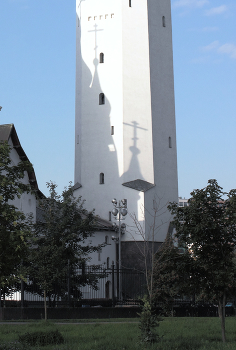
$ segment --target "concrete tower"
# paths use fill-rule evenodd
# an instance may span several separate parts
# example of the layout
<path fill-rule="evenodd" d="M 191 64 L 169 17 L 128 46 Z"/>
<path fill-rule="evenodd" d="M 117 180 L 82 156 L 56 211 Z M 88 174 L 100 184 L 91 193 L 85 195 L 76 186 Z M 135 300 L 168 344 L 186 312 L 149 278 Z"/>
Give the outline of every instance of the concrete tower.
<path fill-rule="evenodd" d="M 88 210 L 95 208 L 97 215 L 109 221 L 109 213 L 112 209 L 112 198 L 127 199 L 129 213 L 135 215 L 146 238 L 158 242 L 163 242 L 168 231 L 170 216 L 166 206 L 169 202 L 178 201 L 176 140 L 173 65 L 171 14 L 170 0 L 77 0 L 76 8 L 77 14 L 76 94 L 75 149 L 75 196 L 81 195 L 86 201 L 85 205 Z M 132 218 L 128 215 L 125 221 L 127 227 L 126 232 L 122 237 L 122 242 L 143 241 Z M 155 238 L 150 234 L 153 223 L 153 209 L 159 207 L 155 222 L 156 227 Z"/>

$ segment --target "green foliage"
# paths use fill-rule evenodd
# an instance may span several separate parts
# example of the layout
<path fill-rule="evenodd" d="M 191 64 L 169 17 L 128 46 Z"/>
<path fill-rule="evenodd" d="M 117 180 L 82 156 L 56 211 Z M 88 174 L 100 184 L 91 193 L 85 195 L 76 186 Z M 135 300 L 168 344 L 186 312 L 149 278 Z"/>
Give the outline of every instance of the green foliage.
<path fill-rule="evenodd" d="M 57 330 L 56 331 L 52 331 L 48 332 L 44 331 L 40 331 L 31 333 L 27 333 L 19 336 L 19 341 L 23 344 L 29 345 L 32 346 L 38 345 L 43 346 L 54 344 L 60 344 L 64 343 L 64 339 L 61 333 Z"/>
<path fill-rule="evenodd" d="M 230 297 L 235 291 L 235 273 L 234 252 L 236 245 L 236 219 L 235 214 L 236 192 L 234 190 L 227 194 L 228 199 L 224 200 L 225 194 L 215 180 L 209 180 L 207 187 L 201 190 L 196 190 L 191 193 L 192 198 L 189 201 L 189 207 L 178 207 L 177 204 L 172 204 L 170 208 L 174 217 L 174 224 L 176 228 L 176 236 L 179 241 L 179 245 L 187 249 L 191 256 L 191 264 L 192 280 L 196 281 L 195 285 L 196 291 L 201 297 L 211 301 L 218 300 L 225 294 Z"/>
<path fill-rule="evenodd" d="M 141 343 L 153 343 L 158 341 L 159 337 L 157 333 L 156 334 L 156 329 L 159 325 L 159 321 L 161 321 L 161 319 L 156 316 L 153 312 L 148 298 L 146 296 L 143 300 L 143 304 L 141 313 L 139 314 L 140 318 L 140 322 L 139 327 L 141 333 L 140 335 L 140 339 Z"/>
<path fill-rule="evenodd" d="M 175 298 L 180 298 L 182 294 L 187 295 L 191 295 L 193 292 L 190 287 L 190 267 L 191 259 L 188 251 L 180 252 L 179 248 L 174 245 L 174 241 L 172 236 L 168 234 L 165 241 L 155 255 L 154 261 L 153 272 L 153 300 L 156 304 L 161 305 L 163 310 L 165 314 L 169 314 L 173 316 L 173 312 L 172 308 L 173 304 Z"/>
<path fill-rule="evenodd" d="M 71 185 L 63 191 L 61 197 L 56 191 L 56 185 L 51 182 L 47 184 L 50 194 L 48 198 L 42 199 L 39 203 L 39 207 L 41 211 L 41 220 L 36 223 L 34 227 L 34 236 L 32 244 L 34 248 L 31 250 L 31 254 L 29 258 L 31 275 L 37 276 L 36 282 L 49 297 L 51 292 L 58 283 L 63 280 L 68 270 L 68 261 L 70 269 L 70 276 L 72 277 L 78 267 L 84 264 L 89 258 L 89 254 L 100 249 L 101 245 L 95 247 L 87 240 L 93 235 L 95 227 L 93 212 L 88 213 L 83 207 L 83 203 L 80 198 L 76 199 L 73 194 L 73 189 Z M 79 285 L 90 284 L 95 287 L 97 281 L 94 274 L 90 274 L 90 278 L 83 276 L 78 281 Z M 63 295 L 63 291 L 58 291 L 58 295 Z"/>
<path fill-rule="evenodd" d="M 0 143 L 0 285 L 1 287 L 9 285 L 19 273 L 19 268 L 21 260 L 25 258 L 28 254 L 28 243 L 31 235 L 30 218 L 28 218 L 12 204 L 13 200 L 20 197 L 25 192 L 29 193 L 31 189 L 29 185 L 23 183 L 23 179 L 26 171 L 29 171 L 33 168 L 29 162 L 20 162 L 16 165 L 12 165 L 10 157 L 11 147 L 6 143 Z"/>
<path fill-rule="evenodd" d="M 225 319 L 224 310 L 226 299 L 235 294 L 236 280 L 235 258 L 236 238 L 236 216 L 235 212 L 236 206 L 236 190 L 231 190 L 228 194 L 222 191 L 216 180 L 208 180 L 208 186 L 200 190 L 196 190 L 192 192 L 188 207 L 180 207 L 175 203 L 171 204 L 169 208 L 174 216 L 173 223 L 176 229 L 176 236 L 179 240 L 179 244 L 188 251 L 191 258 L 190 263 L 188 267 L 190 275 L 190 287 L 194 286 L 195 292 L 199 297 L 209 301 L 214 301 L 218 303 L 219 307 L 219 315 L 222 321 L 222 338 L 225 342 Z"/>

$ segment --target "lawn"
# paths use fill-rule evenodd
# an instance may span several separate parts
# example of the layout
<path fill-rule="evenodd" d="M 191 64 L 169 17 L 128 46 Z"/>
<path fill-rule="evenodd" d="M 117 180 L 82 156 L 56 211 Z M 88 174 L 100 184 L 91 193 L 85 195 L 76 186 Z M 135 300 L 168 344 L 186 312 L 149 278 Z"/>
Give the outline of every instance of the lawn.
<path fill-rule="evenodd" d="M 190 318 L 166 318 L 160 323 L 160 327 L 157 329 L 161 338 L 160 342 L 150 346 L 144 346 L 139 343 L 139 329 L 135 319 L 129 320 L 113 320 L 119 323 L 112 323 L 112 320 L 105 322 L 103 320 L 92 322 L 83 320 L 89 324 L 56 324 L 52 322 L 32 322 L 26 325 L 23 321 L 21 325 L 0 324 L 0 349 L 21 350 L 35 349 L 40 350 L 125 350 L 146 349 L 169 350 L 201 350 L 236 349 L 236 318 L 232 317 L 226 319 L 226 335 L 228 341 L 224 346 L 221 341 L 221 337 L 220 322 L 218 318 Z M 23 347 L 17 342 L 7 347 L 3 347 L 4 344 L 17 341 L 19 336 L 28 332 L 33 332 L 41 330 L 51 332 L 57 329 L 60 331 L 65 340 L 65 344 L 40 347 Z"/>

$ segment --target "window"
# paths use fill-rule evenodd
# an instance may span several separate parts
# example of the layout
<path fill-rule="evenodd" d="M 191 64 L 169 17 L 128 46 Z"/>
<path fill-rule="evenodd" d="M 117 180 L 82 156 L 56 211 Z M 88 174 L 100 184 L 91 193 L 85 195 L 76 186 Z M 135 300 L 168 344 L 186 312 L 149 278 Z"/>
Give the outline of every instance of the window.
<path fill-rule="evenodd" d="M 129 7 L 131 7 L 131 0 L 129 0 Z"/>
<path fill-rule="evenodd" d="M 112 217 L 111 216 L 112 212 L 110 210 L 109 213 L 109 221 L 111 221 Z"/>
<path fill-rule="evenodd" d="M 172 140 L 170 136 L 169 139 L 169 148 L 172 148 Z"/>
<path fill-rule="evenodd" d="M 163 27 L 166 27 L 165 16 L 163 16 L 162 19 L 162 23 Z"/>
<path fill-rule="evenodd" d="M 106 234 L 105 239 L 105 244 L 109 244 L 109 238 Z"/>
<path fill-rule="evenodd" d="M 107 269 L 111 268 L 110 267 L 110 259 L 111 258 L 107 257 Z"/>
<path fill-rule="evenodd" d="M 92 16 L 88 17 L 88 21 L 90 21 L 92 17 L 90 17 Z"/>
<path fill-rule="evenodd" d="M 104 173 L 100 173 L 100 179 L 99 177 L 100 184 L 104 184 Z"/>
<path fill-rule="evenodd" d="M 79 144 L 79 135 L 77 135 L 77 144 Z"/>
<path fill-rule="evenodd" d="M 104 53 L 100 53 L 100 63 L 104 63 Z"/>
<path fill-rule="evenodd" d="M 101 261 L 101 255 L 102 249 L 98 249 L 98 261 Z"/>
<path fill-rule="evenodd" d="M 99 105 L 104 105 L 105 103 L 105 97 L 104 93 L 100 93 L 99 96 Z"/>
<path fill-rule="evenodd" d="M 114 126 L 111 126 L 111 135 L 114 135 Z"/>

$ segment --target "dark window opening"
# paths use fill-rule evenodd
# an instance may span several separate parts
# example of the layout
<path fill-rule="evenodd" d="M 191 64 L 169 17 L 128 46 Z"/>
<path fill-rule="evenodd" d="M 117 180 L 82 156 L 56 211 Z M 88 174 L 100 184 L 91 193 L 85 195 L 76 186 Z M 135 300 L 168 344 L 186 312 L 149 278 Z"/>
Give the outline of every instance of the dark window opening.
<path fill-rule="evenodd" d="M 111 126 L 111 135 L 114 135 L 114 126 Z"/>
<path fill-rule="evenodd" d="M 104 173 L 100 173 L 100 179 L 99 177 L 100 183 L 100 184 L 104 184 Z"/>
<path fill-rule="evenodd" d="M 172 140 L 170 136 L 169 139 L 169 148 L 172 148 Z"/>
<path fill-rule="evenodd" d="M 98 250 L 98 261 L 101 261 L 101 255 L 102 249 L 100 247 Z"/>
<path fill-rule="evenodd" d="M 100 53 L 100 63 L 104 63 L 104 53 Z"/>
<path fill-rule="evenodd" d="M 131 0 L 129 0 L 129 7 L 131 7 Z"/>
<path fill-rule="evenodd" d="M 166 27 L 165 15 L 164 17 L 163 15 L 162 19 L 162 23 L 163 27 Z"/>
<path fill-rule="evenodd" d="M 100 93 L 99 96 L 99 105 L 101 105 L 105 104 L 105 97 L 104 93 Z"/>
<path fill-rule="evenodd" d="M 112 214 L 110 210 L 109 212 L 109 221 L 113 220 L 112 219 L 111 213 Z"/>

